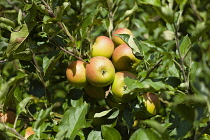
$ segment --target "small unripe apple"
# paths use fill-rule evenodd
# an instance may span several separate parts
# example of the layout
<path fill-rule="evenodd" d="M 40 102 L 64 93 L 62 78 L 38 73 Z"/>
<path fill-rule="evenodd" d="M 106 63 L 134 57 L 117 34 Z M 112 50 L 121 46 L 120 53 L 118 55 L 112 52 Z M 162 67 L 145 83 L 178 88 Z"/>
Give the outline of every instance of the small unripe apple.
<path fill-rule="evenodd" d="M 140 60 L 135 57 L 133 53 L 131 48 L 125 43 L 123 44 L 122 44 L 115 48 L 115 49 L 112 55 L 112 60 L 113 64 L 117 70 L 122 71 L 129 71 L 133 69 L 139 64 Z"/>
<path fill-rule="evenodd" d="M 157 114 L 160 109 L 161 106 L 160 101 L 157 95 L 153 93 L 148 92 L 148 93 L 143 94 L 143 98 L 144 104 L 146 108 L 146 109 L 150 114 L 155 115 Z"/>
<path fill-rule="evenodd" d="M 98 56 L 91 58 L 89 63 L 86 66 L 86 75 L 87 81 L 91 84 L 96 87 L 103 87 L 107 86 L 113 82 L 115 73 L 115 69 L 112 63 L 108 58 L 101 56 Z"/>
<path fill-rule="evenodd" d="M 0 115 L 0 122 L 5 123 L 15 124 L 14 123 L 16 118 L 16 114 L 12 111 L 8 111 L 4 113 L 1 112 Z"/>
<path fill-rule="evenodd" d="M 32 127 L 27 127 L 25 131 L 25 137 L 26 139 L 30 136 L 34 134 L 35 134 L 35 133 Z"/>
<path fill-rule="evenodd" d="M 113 41 L 117 46 L 122 44 L 125 43 L 121 38 L 115 35 L 116 34 L 128 34 L 132 36 L 133 38 L 134 36 L 132 32 L 130 32 L 132 31 L 126 28 L 120 28 L 116 30 L 115 30 L 112 35 L 112 39 Z"/>
<path fill-rule="evenodd" d="M 84 88 L 85 93 L 89 96 L 96 99 L 101 99 L 105 98 L 105 89 L 102 87 L 96 87 L 88 83 Z"/>
<path fill-rule="evenodd" d="M 113 42 L 109 37 L 105 36 L 100 36 L 96 38 L 95 42 L 92 47 L 91 55 L 92 57 L 99 56 L 103 56 L 109 58 L 111 57 L 114 50 L 114 44 Z"/>
<path fill-rule="evenodd" d="M 85 63 L 83 61 L 77 60 L 75 61 L 74 61 L 69 64 L 67 69 L 66 70 L 66 76 L 70 84 L 72 84 L 74 86 L 81 87 L 85 86 L 87 82 L 86 79 L 86 72 Z"/>
<path fill-rule="evenodd" d="M 111 87 L 112 93 L 113 95 L 118 102 L 128 102 L 136 97 L 137 94 L 135 93 L 124 93 L 124 92 L 126 89 L 127 88 L 125 84 L 124 79 L 127 77 L 134 79 L 137 77 L 132 73 L 128 71 L 121 71 L 116 73 L 115 74 L 115 78 L 113 83 L 112 84 L 112 89 Z"/>

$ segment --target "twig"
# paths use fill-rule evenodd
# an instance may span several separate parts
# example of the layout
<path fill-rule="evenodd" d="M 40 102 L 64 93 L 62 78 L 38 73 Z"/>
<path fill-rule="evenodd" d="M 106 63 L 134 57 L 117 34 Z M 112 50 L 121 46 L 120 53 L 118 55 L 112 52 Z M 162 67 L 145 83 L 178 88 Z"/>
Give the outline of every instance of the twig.
<path fill-rule="evenodd" d="M 17 11 L 21 10 L 11 1 L 9 0 L 5 0 L 11 5 L 12 5 L 15 10 Z M 22 13 L 23 16 L 25 16 L 25 13 Z"/>
<path fill-rule="evenodd" d="M 10 130 L 10 131 L 20 138 L 20 140 L 27 140 L 13 128 L 8 127 L 10 126 L 5 125 L 6 129 Z"/>
<path fill-rule="evenodd" d="M 61 50 L 70 55 L 78 59 L 79 60 L 80 60 L 86 63 L 86 61 L 80 57 L 71 52 L 70 52 L 56 43 L 57 42 L 53 42 L 53 44 Z"/>
<path fill-rule="evenodd" d="M 63 31 L 64 29 L 64 31 L 69 38 L 72 42 L 75 42 L 74 38 L 73 38 L 69 32 L 65 27 L 62 22 L 57 22 L 57 24 Z M 56 18 L 56 15 L 55 14 L 49 5 L 43 0 L 41 0 L 46 7 L 47 7 L 46 11 L 48 12 L 51 17 Z"/>
<path fill-rule="evenodd" d="M 195 15 L 196 15 L 200 22 L 201 20 L 202 22 L 202 19 L 200 15 L 198 13 L 194 4 L 192 0 L 190 0 L 190 4 L 193 11 Z"/>
<path fill-rule="evenodd" d="M 162 62 L 162 59 L 161 59 L 150 69 L 145 77 L 145 78 L 142 79 L 141 81 L 142 81 L 149 77 L 149 76 L 154 69 Z"/>
<path fill-rule="evenodd" d="M 45 89 L 45 95 L 48 100 L 49 102 L 50 100 L 50 95 L 49 95 L 47 87 L 44 81 L 43 75 L 36 60 L 35 57 L 35 55 L 31 49 L 32 55 L 32 59 L 35 65 L 35 67 L 39 74 L 40 79 Z"/>
<path fill-rule="evenodd" d="M 181 55 L 179 44 L 178 36 L 178 32 L 177 34 L 178 30 L 177 27 L 175 23 L 173 23 L 175 30 L 175 37 L 176 45 L 176 49 L 178 52 L 178 54 L 180 58 L 180 69 L 184 78 L 184 82 L 187 83 L 187 79 L 184 68 L 184 59 Z"/>
<path fill-rule="evenodd" d="M 195 140 L 198 140 L 205 131 L 209 128 L 210 128 L 210 121 L 209 121 L 206 127 L 203 128 L 198 136 L 195 137 Z"/>

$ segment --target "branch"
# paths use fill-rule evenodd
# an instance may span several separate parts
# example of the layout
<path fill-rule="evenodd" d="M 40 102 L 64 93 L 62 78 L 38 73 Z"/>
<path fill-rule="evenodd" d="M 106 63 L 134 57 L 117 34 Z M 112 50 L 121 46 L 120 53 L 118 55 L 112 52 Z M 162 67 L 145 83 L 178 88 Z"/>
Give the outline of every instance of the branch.
<path fill-rule="evenodd" d="M 59 48 L 59 49 L 72 56 L 78 59 L 79 60 L 80 60 L 86 63 L 86 61 L 80 57 L 69 51 L 57 44 L 56 42 L 52 41 L 53 42 L 53 46 L 54 45 Z"/>
<path fill-rule="evenodd" d="M 176 25 L 177 24 L 173 23 L 175 30 L 175 37 L 176 45 L 176 49 L 178 52 L 178 54 L 180 58 L 180 69 L 184 78 L 184 82 L 187 83 L 187 79 L 184 69 L 184 59 L 181 55 L 179 44 L 178 34 L 178 30 Z"/>
<path fill-rule="evenodd" d="M 28 140 L 26 139 L 13 128 L 8 127 L 10 126 L 5 125 L 6 129 L 10 130 L 10 131 L 20 138 L 20 140 Z"/>
<path fill-rule="evenodd" d="M 190 4 L 193 11 L 195 15 L 196 15 L 200 22 L 201 20 L 202 22 L 202 19 L 200 15 L 198 13 L 194 4 L 192 0 L 190 0 Z"/>
<path fill-rule="evenodd" d="M 69 38 L 72 42 L 75 42 L 74 38 L 73 38 L 69 32 L 65 27 L 65 25 L 61 22 L 57 22 L 57 24 L 63 31 L 64 29 L 64 31 Z M 56 18 L 56 15 L 55 14 L 49 5 L 43 0 L 41 0 L 46 7 L 47 7 L 46 11 L 48 12 L 51 17 Z"/>
<path fill-rule="evenodd" d="M 162 59 L 161 59 L 150 69 L 145 77 L 145 78 L 142 79 L 141 81 L 142 81 L 149 77 L 149 76 L 152 72 L 162 61 Z"/>

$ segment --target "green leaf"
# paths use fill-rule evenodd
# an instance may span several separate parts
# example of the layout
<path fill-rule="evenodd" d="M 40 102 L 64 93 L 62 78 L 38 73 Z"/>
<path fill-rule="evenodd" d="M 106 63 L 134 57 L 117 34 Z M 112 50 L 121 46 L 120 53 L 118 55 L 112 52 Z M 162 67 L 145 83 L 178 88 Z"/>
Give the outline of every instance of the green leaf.
<path fill-rule="evenodd" d="M 208 22 L 201 22 L 197 23 L 197 24 L 195 28 L 195 30 L 194 28 L 191 34 L 191 37 L 190 38 L 192 42 L 194 42 L 200 37 L 206 33 L 206 32 L 210 30 L 210 21 L 206 21 Z"/>
<path fill-rule="evenodd" d="M 116 118 L 119 114 L 119 110 L 115 108 L 113 108 L 108 110 L 107 110 L 97 113 L 94 114 L 94 118 L 98 118 L 103 117 L 108 115 L 109 116 L 108 119 L 112 119 Z"/>
<path fill-rule="evenodd" d="M 40 128 L 39 127 L 44 123 L 45 120 L 46 122 L 47 117 L 49 117 L 51 110 L 52 112 L 53 106 L 52 106 L 50 107 L 45 110 L 41 109 L 43 110 L 40 110 L 36 118 L 36 121 L 34 123 L 34 127 L 32 127 L 36 130 Z"/>
<path fill-rule="evenodd" d="M 93 130 L 88 134 L 87 140 L 102 140 L 101 131 Z"/>
<path fill-rule="evenodd" d="M 183 39 L 180 45 L 180 49 L 181 57 L 184 58 L 187 54 L 188 53 L 191 46 L 191 41 L 189 37 L 188 36 L 187 34 Z"/>
<path fill-rule="evenodd" d="M 101 127 L 103 139 L 106 140 L 122 140 L 122 138 L 119 132 L 114 128 L 108 126 L 102 125 Z"/>
<path fill-rule="evenodd" d="M 62 55 L 62 53 L 61 53 L 57 56 L 58 57 L 54 56 L 50 58 L 49 59 L 46 55 L 43 59 L 43 68 L 44 76 L 47 77 L 52 73 L 53 68 L 55 68 L 55 66 L 59 61 Z"/>
<path fill-rule="evenodd" d="M 160 140 L 160 138 L 156 135 L 158 134 L 156 134 L 152 131 L 149 129 L 145 129 L 141 128 L 137 130 L 131 135 L 131 136 L 129 140 Z"/>
<path fill-rule="evenodd" d="M 2 17 L 0 17 L 0 24 L 1 22 L 0 27 L 4 28 L 3 27 L 5 26 L 6 27 L 10 29 L 9 31 L 11 31 L 12 28 L 15 28 L 15 23 L 12 21 L 6 18 Z M 3 25 L 4 25 L 4 26 L 3 26 Z"/>
<path fill-rule="evenodd" d="M 155 10 L 162 19 L 167 23 L 173 24 L 174 22 L 174 11 L 172 9 L 167 6 L 162 6 L 158 7 L 154 7 Z"/>
<path fill-rule="evenodd" d="M 87 103 L 83 103 L 83 104 L 77 107 L 73 107 L 67 110 L 62 118 L 60 123 L 58 127 L 59 131 L 56 135 L 55 140 L 59 140 L 64 138 L 72 140 L 75 138 L 80 129 L 88 127 L 86 125 L 86 121 L 85 117 L 87 113 L 88 108 L 88 104 Z"/>
<path fill-rule="evenodd" d="M 134 122 L 134 117 L 132 111 L 133 110 L 127 109 L 123 112 L 123 116 L 122 117 L 124 122 L 125 120 L 125 122 L 127 126 L 129 132 Z"/>
<path fill-rule="evenodd" d="M 146 120 L 142 122 L 148 125 L 154 129 L 155 130 L 161 135 L 162 139 L 167 140 L 169 140 L 169 135 L 167 131 L 166 127 L 164 127 L 158 122 L 154 120 L 150 119 L 151 120 Z"/>
<path fill-rule="evenodd" d="M 27 113 L 26 109 L 25 108 L 28 103 L 32 98 L 33 100 L 33 97 L 27 97 L 23 99 L 17 106 L 17 113 L 20 114 L 22 112 Z"/>
<path fill-rule="evenodd" d="M 160 0 L 139 0 L 139 2 L 143 4 L 147 4 L 155 6 L 161 6 L 161 4 Z"/>

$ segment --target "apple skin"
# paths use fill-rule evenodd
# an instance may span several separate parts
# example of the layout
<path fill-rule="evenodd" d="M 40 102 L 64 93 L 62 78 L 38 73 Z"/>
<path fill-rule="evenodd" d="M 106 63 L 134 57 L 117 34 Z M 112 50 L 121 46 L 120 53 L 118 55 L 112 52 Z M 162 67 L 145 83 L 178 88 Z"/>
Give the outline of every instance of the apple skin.
<path fill-rule="evenodd" d="M 146 108 L 147 111 L 152 115 L 156 115 L 160 109 L 161 106 L 160 101 L 157 95 L 153 93 L 148 92 L 148 93 L 143 94 L 143 98 L 144 104 Z"/>
<path fill-rule="evenodd" d="M 137 95 L 136 93 L 126 94 L 124 93 L 125 89 L 126 86 L 124 81 L 125 77 L 128 77 L 134 79 L 137 77 L 132 73 L 128 71 L 121 71 L 116 73 L 115 74 L 115 78 L 112 84 L 112 89 L 111 87 L 112 93 L 113 95 L 118 102 L 128 102 L 136 97 Z"/>
<path fill-rule="evenodd" d="M 89 83 L 84 87 L 84 89 L 85 93 L 90 97 L 97 99 L 104 99 L 105 97 L 105 89 L 102 87 L 96 87 L 92 85 Z"/>
<path fill-rule="evenodd" d="M 115 49 L 112 55 L 112 60 L 113 64 L 117 70 L 122 71 L 129 71 L 133 69 L 139 64 L 140 60 L 135 57 L 133 53 L 131 48 L 125 43 L 123 44 L 122 44 L 115 48 Z"/>
<path fill-rule="evenodd" d="M 30 136 L 34 134 L 35 134 L 35 133 L 32 127 L 27 127 L 25 131 L 25 137 L 26 139 Z"/>
<path fill-rule="evenodd" d="M 92 47 L 91 55 L 92 57 L 99 56 L 103 56 L 109 58 L 111 57 L 114 50 L 114 44 L 113 42 L 109 37 L 105 36 L 98 36 L 95 41 L 95 42 Z"/>
<path fill-rule="evenodd" d="M 86 66 L 86 75 L 87 81 L 91 84 L 96 87 L 104 87 L 109 85 L 113 82 L 115 73 L 115 69 L 111 61 L 107 58 L 103 56 L 98 56 L 91 58 L 89 63 Z"/>
<path fill-rule="evenodd" d="M 0 115 L 0 122 L 5 123 L 7 123 L 14 124 L 16 116 L 16 114 L 12 111 L 8 111 L 4 113 L 1 112 Z"/>
<path fill-rule="evenodd" d="M 134 36 L 132 32 L 130 32 L 132 31 L 126 28 L 120 28 L 116 30 L 115 30 L 112 35 L 112 39 L 115 44 L 116 46 L 117 44 L 117 46 L 122 44 L 125 43 L 121 38 L 115 35 L 116 34 L 128 34 L 132 36 L 133 38 Z"/>
<path fill-rule="evenodd" d="M 78 87 L 83 87 L 85 86 L 87 82 L 86 77 L 86 73 L 85 62 L 79 60 L 75 60 L 77 61 L 74 61 L 69 64 L 67 69 L 66 70 L 66 75 L 67 79 L 71 85 Z"/>

